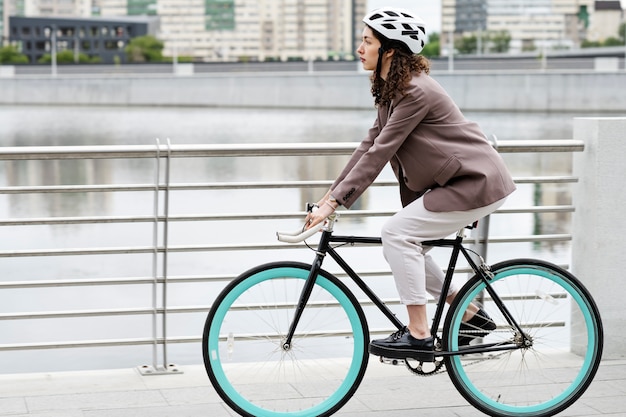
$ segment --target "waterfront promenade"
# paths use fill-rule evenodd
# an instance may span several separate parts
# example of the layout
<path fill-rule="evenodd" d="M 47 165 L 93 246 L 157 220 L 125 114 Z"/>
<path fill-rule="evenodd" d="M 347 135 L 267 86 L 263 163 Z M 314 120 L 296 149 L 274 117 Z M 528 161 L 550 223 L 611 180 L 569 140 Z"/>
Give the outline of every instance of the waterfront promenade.
<path fill-rule="evenodd" d="M 89 75 L 56 77 L 38 76 L 0 78 L 0 105 L 59 105 L 146 107 L 156 106 L 212 108 L 337 109 L 349 110 L 360 109 L 369 110 L 373 109 L 368 74 L 355 72 L 303 73 L 293 72 L 196 74 L 192 76 L 178 77 L 168 74 Z M 538 71 L 504 71 L 433 72 L 433 76 L 464 111 L 577 112 L 581 114 L 612 113 L 622 115 L 626 104 L 626 95 L 622 94 L 626 79 L 626 72 L 577 70 L 544 72 Z"/>
<path fill-rule="evenodd" d="M 237 415 L 222 402 L 211 386 L 202 365 L 181 367 L 182 374 L 143 376 L 135 369 L 30 374 L 0 375 L 0 416 L 26 417 L 229 417 Z M 457 392 L 445 372 L 428 378 L 411 375 L 404 367 L 381 364 L 372 357 L 364 379 L 353 399 L 335 415 L 347 417 L 450 417 L 454 416 L 471 417 L 484 415 L 468 404 Z M 597 375 L 587 392 L 578 401 L 558 416 L 626 416 L 626 360 L 604 360 Z"/>

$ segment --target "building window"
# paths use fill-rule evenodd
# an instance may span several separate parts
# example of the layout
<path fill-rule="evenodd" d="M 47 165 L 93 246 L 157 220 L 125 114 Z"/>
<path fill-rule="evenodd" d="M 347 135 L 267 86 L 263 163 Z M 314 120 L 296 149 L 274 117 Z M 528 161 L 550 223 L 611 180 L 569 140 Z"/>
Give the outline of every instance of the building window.
<path fill-rule="evenodd" d="M 235 30 L 235 7 L 234 0 L 205 0 L 205 29 L 210 31 L 219 30 Z"/>
<path fill-rule="evenodd" d="M 127 0 L 127 15 L 157 15 L 157 0 Z"/>

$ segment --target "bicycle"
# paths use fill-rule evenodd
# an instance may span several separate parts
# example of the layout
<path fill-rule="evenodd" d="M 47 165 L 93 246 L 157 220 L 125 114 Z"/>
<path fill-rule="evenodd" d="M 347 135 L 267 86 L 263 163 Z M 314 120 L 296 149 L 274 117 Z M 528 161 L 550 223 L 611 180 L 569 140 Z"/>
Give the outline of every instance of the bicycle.
<path fill-rule="evenodd" d="M 367 320 L 359 301 L 343 282 L 322 268 L 323 259 L 329 254 L 377 309 L 399 330 L 405 326 L 336 251 L 340 245 L 381 244 L 380 237 L 341 236 L 332 234 L 337 214 L 333 214 L 325 224 L 304 232 L 278 233 L 279 241 L 298 243 L 321 231 L 313 263 L 273 262 L 250 269 L 231 282 L 218 296 L 207 317 L 202 342 L 205 366 L 212 385 L 230 407 L 242 416 L 269 417 L 329 416 L 346 404 L 358 388 L 368 364 L 369 333 Z M 488 266 L 481 257 L 476 263 L 463 243 L 464 228 L 454 238 L 422 242 L 426 246 L 452 248 L 442 294 L 447 294 L 460 254 L 475 273 L 463 286 L 444 317 L 445 296 L 437 302 L 430 333 L 436 337 L 435 360 L 431 363 L 380 358 L 383 362 L 404 365 L 415 374 L 429 376 L 446 371 L 458 392 L 474 407 L 490 416 L 550 416 L 565 410 L 582 395 L 594 378 L 601 359 L 603 340 L 602 322 L 594 300 L 577 278 L 556 265 L 537 259 L 514 259 Z M 482 307 L 496 323 L 496 329 L 486 335 L 462 325 L 461 317 L 471 302 Z M 460 342 L 460 338 L 476 337 L 470 344 Z M 267 387 L 259 391 L 255 382 L 263 382 Z"/>

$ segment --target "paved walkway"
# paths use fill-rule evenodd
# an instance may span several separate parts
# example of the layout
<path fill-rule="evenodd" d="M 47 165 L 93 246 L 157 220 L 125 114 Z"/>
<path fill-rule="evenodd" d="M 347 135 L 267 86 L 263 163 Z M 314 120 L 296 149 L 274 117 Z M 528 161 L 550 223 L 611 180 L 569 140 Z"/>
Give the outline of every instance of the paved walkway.
<path fill-rule="evenodd" d="M 0 375 L 0 416 L 27 417 L 229 417 L 237 416 L 225 406 L 213 390 L 202 366 L 181 366 L 182 374 L 143 376 L 135 369 L 35 374 Z M 372 359 L 360 388 L 348 404 L 335 415 L 347 417 L 443 417 L 454 416 L 471 417 L 484 415 L 467 404 L 454 388 L 445 373 L 426 378 L 412 375 L 402 368 L 384 365 Z M 626 416 L 626 360 L 608 360 L 603 362 L 592 385 L 580 400 L 560 415 L 565 416 Z"/>

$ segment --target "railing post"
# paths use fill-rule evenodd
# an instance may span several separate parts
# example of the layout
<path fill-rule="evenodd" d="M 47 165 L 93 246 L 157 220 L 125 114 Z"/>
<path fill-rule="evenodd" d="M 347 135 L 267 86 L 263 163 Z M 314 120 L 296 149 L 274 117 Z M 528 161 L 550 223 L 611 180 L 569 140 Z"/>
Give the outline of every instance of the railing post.
<path fill-rule="evenodd" d="M 163 354 L 162 372 L 179 372 L 178 368 L 168 363 L 167 351 L 168 345 L 167 329 L 168 291 L 168 259 L 169 237 L 169 210 L 170 188 L 171 156 L 171 143 L 169 137 L 167 140 L 167 153 L 165 177 L 164 204 L 163 242 L 163 274 L 162 305 L 163 310 L 162 319 Z"/>
<path fill-rule="evenodd" d="M 153 250 L 152 255 L 152 295 L 151 293 L 152 302 L 152 366 L 145 365 L 138 368 L 141 374 L 148 375 L 154 373 L 158 368 L 157 358 L 158 354 L 158 333 L 157 324 L 158 308 L 157 304 L 158 284 L 158 257 L 159 213 L 159 194 L 161 157 L 160 152 L 160 142 L 158 138 L 156 140 L 155 169 L 153 207 L 153 238 L 152 246 Z"/>
<path fill-rule="evenodd" d="M 487 259 L 487 253 L 489 234 L 490 215 L 488 215 L 479 220 L 476 228 L 472 229 L 471 234 L 475 241 L 470 246 L 471 249 L 486 261 Z M 497 152 L 498 150 L 498 140 L 496 135 L 492 134 L 489 141 Z M 474 255 L 474 261 L 480 264 L 479 260 Z"/>
<path fill-rule="evenodd" d="M 604 346 L 604 357 L 610 359 L 625 358 L 625 353 L 623 347 L 626 342 L 626 316 L 624 312 L 624 294 L 626 294 L 626 280 L 623 275 L 626 270 L 626 256 L 624 252 L 624 231 L 626 231 L 626 218 L 624 211 L 626 204 L 626 193 L 623 189 L 626 167 L 623 160 L 626 153 L 626 117 L 614 117 L 610 118 L 574 118 L 574 140 L 585 140 L 585 151 L 574 155 L 573 170 L 579 181 L 573 192 L 573 200 L 575 207 L 572 225 L 572 271 L 590 291 L 598 306 L 603 320 L 605 341 Z M 577 327 L 573 324 L 572 343 L 575 352 L 575 343 L 579 338 L 575 332 Z"/>
<path fill-rule="evenodd" d="M 153 349 L 152 366 L 142 366 L 138 368 L 142 375 L 157 375 L 167 373 L 183 373 L 177 366 L 168 363 L 167 350 L 168 339 L 167 334 L 167 317 L 168 303 L 167 298 L 168 276 L 169 208 L 170 186 L 171 156 L 171 143 L 168 137 L 167 142 L 167 150 L 165 166 L 165 179 L 163 203 L 164 210 L 163 231 L 163 245 L 162 268 L 163 281 L 162 294 L 162 325 L 161 329 L 162 339 L 162 364 L 158 364 L 158 327 L 157 323 L 158 313 L 158 279 L 159 223 L 161 162 L 160 141 L 156 138 L 156 157 L 154 202 L 153 251 L 153 277 L 152 300 L 153 305 L 152 324 Z"/>
<path fill-rule="evenodd" d="M 474 242 L 471 243 L 470 248 L 479 255 L 485 260 L 487 260 L 487 250 L 488 246 L 489 230 L 490 216 L 488 215 L 483 218 L 479 220 L 476 228 L 472 229 L 471 235 L 474 239 Z"/>
<path fill-rule="evenodd" d="M 486 261 L 487 259 L 487 255 L 489 232 L 490 215 L 488 215 L 479 220 L 476 228 L 472 229 L 471 235 L 474 239 L 474 242 L 470 244 L 470 249 L 481 257 Z M 483 304 L 485 295 L 483 291 L 477 296 L 477 301 Z M 477 256 L 472 254 L 474 261 L 479 265 L 481 263 Z M 467 278 L 470 279 L 474 275 L 473 273 Z"/>

